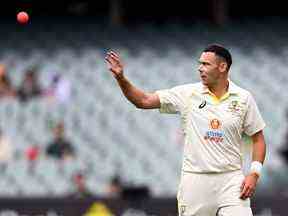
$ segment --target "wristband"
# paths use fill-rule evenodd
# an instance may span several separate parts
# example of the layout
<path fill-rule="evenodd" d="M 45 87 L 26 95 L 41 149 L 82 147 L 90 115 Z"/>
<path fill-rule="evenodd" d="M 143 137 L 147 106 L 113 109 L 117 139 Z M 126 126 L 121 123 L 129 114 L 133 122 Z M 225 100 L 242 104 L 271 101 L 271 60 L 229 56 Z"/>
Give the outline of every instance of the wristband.
<path fill-rule="evenodd" d="M 257 161 L 253 161 L 251 164 L 250 173 L 256 173 L 260 178 L 262 168 L 263 166 L 261 162 Z"/>

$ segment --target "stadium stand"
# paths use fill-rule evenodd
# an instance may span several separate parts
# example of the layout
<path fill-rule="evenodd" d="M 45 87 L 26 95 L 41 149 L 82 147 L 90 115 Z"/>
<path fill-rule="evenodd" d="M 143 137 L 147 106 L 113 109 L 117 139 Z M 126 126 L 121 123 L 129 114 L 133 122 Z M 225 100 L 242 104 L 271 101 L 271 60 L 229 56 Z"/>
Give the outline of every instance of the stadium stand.
<path fill-rule="evenodd" d="M 71 27 L 43 26 L 35 24 L 33 31 L 20 29 L 8 31 L 8 35 L 1 35 L 2 41 L 1 63 L 6 64 L 14 86 L 20 85 L 23 73 L 28 67 L 38 66 L 40 83 L 45 88 L 49 86 L 53 74 L 60 74 L 70 82 L 71 92 L 69 100 L 64 103 L 51 100 L 45 97 L 23 104 L 15 99 L 1 99 L 0 114 L 0 126 L 10 137 L 15 153 L 14 159 L 10 163 L 6 172 L 2 174 L 0 184 L 0 196 L 64 196 L 72 191 L 71 177 L 75 171 L 83 170 L 87 173 L 88 188 L 96 195 L 105 196 L 105 187 L 115 174 L 120 174 L 122 179 L 129 185 L 148 185 L 154 196 L 175 196 L 180 173 L 182 154 L 182 147 L 176 139 L 181 124 L 176 116 L 159 114 L 157 110 L 149 111 L 136 109 L 123 97 L 111 75 L 107 71 L 104 55 L 107 50 L 112 49 L 120 53 L 126 64 L 126 74 L 136 85 L 148 91 L 167 88 L 186 83 L 198 81 L 197 66 L 198 55 L 207 44 L 214 42 L 223 43 L 231 49 L 234 60 L 231 71 L 231 80 L 252 92 L 256 99 L 267 123 L 266 133 L 268 148 L 267 161 L 259 187 L 272 192 L 271 182 L 276 181 L 283 185 L 287 179 L 287 169 L 277 153 L 281 146 L 286 122 L 283 118 L 288 102 L 284 89 L 288 79 L 286 68 L 288 55 L 285 35 L 268 30 L 264 38 L 262 25 L 247 25 L 244 34 L 243 27 L 227 30 L 206 29 L 200 26 L 193 28 L 174 25 L 166 26 L 159 29 L 153 26 L 143 26 L 132 30 L 127 28 L 117 32 L 95 25 L 87 24 L 76 30 Z M 37 143 L 43 151 L 51 137 L 50 124 L 60 120 L 65 122 L 67 135 L 76 147 L 77 155 L 76 159 L 62 163 L 49 159 L 42 153 L 37 161 L 35 173 L 29 173 L 29 165 L 24 155 L 25 150 L 33 143 Z M 271 38 L 278 42 L 267 41 Z"/>

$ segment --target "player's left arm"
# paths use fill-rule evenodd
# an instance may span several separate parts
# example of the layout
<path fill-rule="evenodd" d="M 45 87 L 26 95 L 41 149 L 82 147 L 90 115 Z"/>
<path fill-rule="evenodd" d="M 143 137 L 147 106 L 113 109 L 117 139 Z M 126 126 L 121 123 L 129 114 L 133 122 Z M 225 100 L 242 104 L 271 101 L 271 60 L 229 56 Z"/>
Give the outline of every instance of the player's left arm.
<path fill-rule="evenodd" d="M 254 194 L 256 187 L 257 183 L 261 173 L 260 173 L 263 162 L 264 163 L 266 152 L 266 146 L 264 137 L 263 130 L 260 131 L 251 136 L 253 142 L 252 157 L 253 162 L 250 173 L 246 176 L 242 184 L 241 189 L 241 193 L 240 197 L 241 199 L 245 199 L 252 196 Z"/>
<path fill-rule="evenodd" d="M 264 137 L 263 130 L 260 131 L 251 136 L 253 143 L 253 150 L 252 159 L 253 161 L 257 161 L 261 163 L 262 164 L 264 163 L 266 152 L 266 146 Z M 259 175 L 261 174 L 259 173 L 255 173 Z"/>

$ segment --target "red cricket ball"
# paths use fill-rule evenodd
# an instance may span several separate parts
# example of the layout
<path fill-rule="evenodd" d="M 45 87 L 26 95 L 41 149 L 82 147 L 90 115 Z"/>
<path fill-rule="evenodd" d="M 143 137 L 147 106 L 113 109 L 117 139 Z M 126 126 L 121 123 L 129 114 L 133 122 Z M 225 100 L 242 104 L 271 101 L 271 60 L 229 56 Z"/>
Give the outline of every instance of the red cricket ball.
<path fill-rule="evenodd" d="M 23 12 L 19 12 L 17 15 L 17 21 L 21 24 L 26 24 L 29 20 L 29 16 L 26 12 L 22 11 Z"/>

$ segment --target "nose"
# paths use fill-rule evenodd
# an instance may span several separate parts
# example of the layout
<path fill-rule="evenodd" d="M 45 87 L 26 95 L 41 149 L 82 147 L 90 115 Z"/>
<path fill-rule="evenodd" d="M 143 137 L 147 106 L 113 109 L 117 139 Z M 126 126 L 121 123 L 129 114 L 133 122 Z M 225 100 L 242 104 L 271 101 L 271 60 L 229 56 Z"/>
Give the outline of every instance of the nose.
<path fill-rule="evenodd" d="M 201 63 L 198 67 L 198 72 L 199 70 L 200 74 L 203 72 L 203 65 Z"/>

